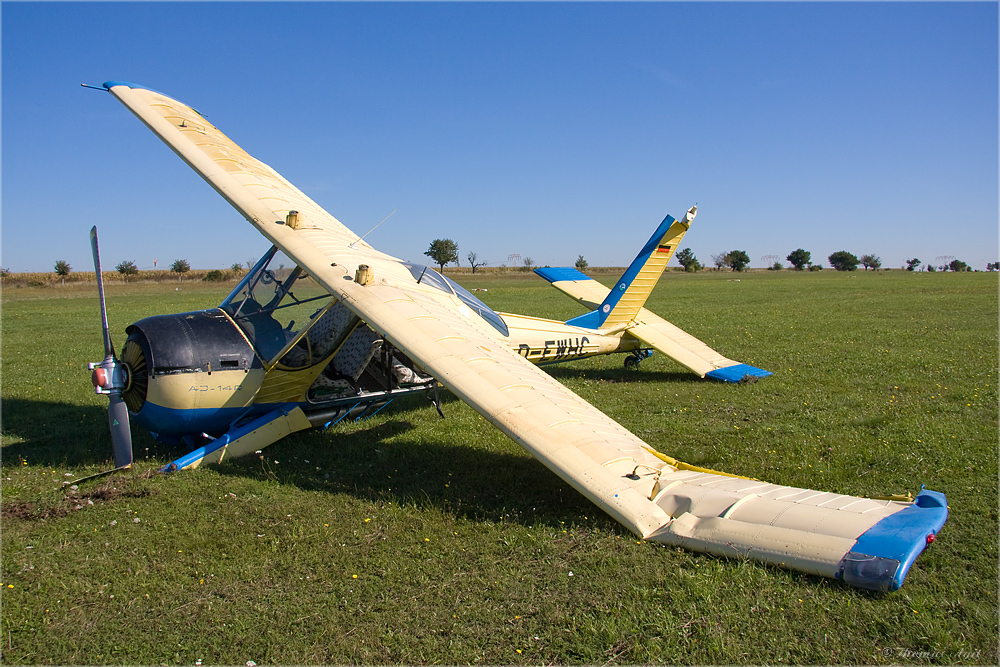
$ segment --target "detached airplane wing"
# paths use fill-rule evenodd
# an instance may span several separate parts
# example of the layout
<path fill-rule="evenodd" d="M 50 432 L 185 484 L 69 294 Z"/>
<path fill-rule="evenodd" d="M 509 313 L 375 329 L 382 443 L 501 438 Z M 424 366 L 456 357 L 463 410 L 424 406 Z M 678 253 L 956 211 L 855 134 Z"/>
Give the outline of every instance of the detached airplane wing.
<path fill-rule="evenodd" d="M 843 580 L 853 585 L 882 590 L 897 589 L 916 556 L 944 522 L 947 512 L 942 494 L 924 491 L 912 502 L 872 500 L 774 485 L 693 468 L 658 452 L 513 351 L 505 343 L 506 328 L 500 318 L 433 271 L 404 263 L 371 247 L 269 167 L 249 155 L 187 105 L 134 84 L 108 82 L 104 86 L 236 208 L 248 221 L 372 328 L 562 478 L 627 527 L 644 538 L 730 556 L 746 557 Z"/>

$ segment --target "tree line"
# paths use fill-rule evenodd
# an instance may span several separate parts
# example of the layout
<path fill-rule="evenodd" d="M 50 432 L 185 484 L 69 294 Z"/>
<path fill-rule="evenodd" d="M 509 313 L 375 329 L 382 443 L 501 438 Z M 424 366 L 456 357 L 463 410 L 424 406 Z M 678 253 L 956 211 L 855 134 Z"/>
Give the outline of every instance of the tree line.
<path fill-rule="evenodd" d="M 855 271 L 860 265 L 865 271 L 882 269 L 881 259 L 875 254 L 864 254 L 859 258 L 853 254 L 843 250 L 832 253 L 827 259 L 830 266 L 839 271 Z M 442 271 L 449 262 L 459 265 L 459 246 L 452 239 L 434 239 L 424 254 L 432 259 Z M 716 269 L 728 268 L 732 271 L 741 272 L 747 270 L 751 261 L 749 256 L 744 250 L 734 250 L 711 256 Z M 925 264 L 918 258 L 907 259 L 905 269 L 912 272 L 922 270 L 929 272 L 943 271 L 965 272 L 974 270 L 966 262 L 956 259 L 939 265 Z M 794 270 L 822 270 L 823 266 L 812 262 L 811 252 L 799 248 L 787 254 L 786 259 Z M 676 253 L 677 262 L 687 272 L 697 272 L 704 268 L 689 246 Z M 119 263 L 115 268 L 127 282 L 130 278 L 139 274 L 140 270 L 134 261 L 127 260 Z M 177 259 L 171 264 L 170 272 L 177 274 L 179 282 L 190 270 L 190 263 L 185 259 Z M 72 271 L 71 265 L 64 260 L 57 260 L 53 270 L 63 283 Z M 470 251 L 466 257 L 475 275 L 477 269 L 486 266 L 488 262 L 480 260 L 476 252 Z M 223 280 L 227 277 L 220 270 L 208 271 L 206 280 Z M 583 255 L 579 255 L 574 267 L 582 272 L 590 266 Z M 234 263 L 230 268 L 231 275 L 238 276 L 245 270 L 240 263 Z M 524 270 L 532 270 L 535 265 L 531 257 L 523 259 Z M 1000 271 L 1000 262 L 987 263 L 986 271 Z M 784 266 L 776 261 L 768 270 L 783 270 Z M 3 277 L 10 276 L 10 270 L 2 269 Z M 247 262 L 248 269 L 253 262 Z"/>
<path fill-rule="evenodd" d="M 850 252 L 842 250 L 828 256 L 827 261 L 832 268 L 839 271 L 855 271 L 860 266 L 866 270 L 877 270 L 883 267 L 879 256 L 872 254 L 863 254 L 860 258 Z M 717 269 L 728 268 L 733 271 L 745 271 L 749 265 L 750 259 L 746 252 L 741 250 L 734 250 L 727 253 L 720 253 L 711 257 Z M 801 271 L 808 270 L 813 271 L 822 270 L 822 264 L 812 262 L 811 253 L 801 247 L 787 254 L 786 259 L 793 269 Z M 688 272 L 700 271 L 703 267 L 689 247 L 677 252 L 677 261 Z M 950 271 L 957 272 L 972 271 L 972 267 L 960 260 L 954 259 L 949 263 L 938 266 L 926 265 L 924 270 L 933 271 Z M 905 268 L 910 271 L 916 271 L 921 264 L 919 258 L 908 259 Z M 986 271 L 1000 271 L 1000 262 L 987 263 Z M 783 270 L 784 266 L 779 262 L 775 262 L 768 270 Z"/>
<path fill-rule="evenodd" d="M 856 271 L 860 265 L 865 271 L 882 269 L 882 259 L 874 254 L 863 254 L 860 258 L 844 249 L 828 255 L 827 261 L 831 267 L 838 271 Z M 452 239 L 434 239 L 425 253 L 439 266 L 441 272 L 448 263 L 459 265 L 459 247 Z M 732 271 L 740 272 L 748 270 L 751 260 L 745 250 L 733 250 L 711 256 L 716 269 L 728 268 Z M 822 264 L 812 262 L 811 252 L 800 247 L 786 255 L 786 259 L 794 270 L 818 271 L 823 269 Z M 697 272 L 704 268 L 690 247 L 677 251 L 676 256 L 677 262 L 687 272 Z M 938 267 L 927 265 L 925 271 L 972 271 L 971 267 L 961 260 L 953 260 Z M 486 265 L 486 261 L 479 261 L 477 253 L 469 251 L 467 258 L 474 274 L 478 268 Z M 918 258 L 907 260 L 906 270 L 915 271 L 922 264 Z M 588 263 L 581 254 L 574 266 L 582 272 L 588 267 Z M 987 263 L 986 271 L 1000 271 L 1000 262 Z M 527 271 L 535 266 L 530 257 L 523 261 Z M 783 270 L 784 266 L 776 261 L 768 270 Z"/>

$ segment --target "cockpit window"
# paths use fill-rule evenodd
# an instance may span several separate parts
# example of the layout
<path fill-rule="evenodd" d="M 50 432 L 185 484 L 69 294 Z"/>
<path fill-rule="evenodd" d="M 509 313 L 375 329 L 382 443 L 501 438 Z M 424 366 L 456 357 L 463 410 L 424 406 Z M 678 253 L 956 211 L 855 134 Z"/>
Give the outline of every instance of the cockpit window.
<path fill-rule="evenodd" d="M 403 264 L 411 273 L 419 284 L 426 284 L 437 288 L 447 293 L 453 293 L 505 337 L 510 334 L 506 324 L 500 316 L 467 290 L 454 281 L 426 266 L 405 262 Z"/>
<path fill-rule="evenodd" d="M 417 264 L 404 263 L 415 279 L 417 283 L 422 284 L 430 285 L 439 289 L 447 293 L 455 293 L 449 285 L 449 281 L 441 274 L 426 266 Z"/>
<path fill-rule="evenodd" d="M 300 333 L 312 323 L 312 319 L 333 300 L 332 296 L 278 249 L 272 247 L 220 306 L 244 331 L 262 359 L 272 363 L 277 362 L 279 354 L 299 337 Z M 293 354 L 294 349 L 281 356 L 281 364 L 297 367 L 307 366 L 319 360 L 310 358 L 310 354 Z"/>

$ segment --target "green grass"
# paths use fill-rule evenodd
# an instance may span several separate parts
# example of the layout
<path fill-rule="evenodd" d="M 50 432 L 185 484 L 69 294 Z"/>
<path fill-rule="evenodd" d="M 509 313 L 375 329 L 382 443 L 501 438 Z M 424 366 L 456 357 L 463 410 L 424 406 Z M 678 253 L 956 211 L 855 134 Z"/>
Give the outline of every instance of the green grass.
<path fill-rule="evenodd" d="M 85 287 L 7 289 L 3 291 L 2 652 L 7 664 L 299 663 L 590 664 L 665 662 L 691 664 L 997 664 L 997 450 L 998 286 L 995 274 L 838 273 L 789 273 L 664 275 L 649 306 L 733 359 L 775 371 L 773 377 L 741 386 L 701 381 L 658 354 L 633 373 L 621 369 L 621 357 L 596 358 L 548 368 L 549 372 L 660 450 L 689 462 L 785 484 L 863 495 L 917 492 L 921 485 L 947 493 L 951 514 L 938 540 L 918 559 L 900 592 L 879 596 L 799 573 L 642 543 L 455 399 L 444 400 L 445 420 L 415 398 L 363 422 L 292 436 L 256 456 L 167 477 L 150 473 L 178 454 L 135 431 L 136 471 L 65 491 L 62 482 L 110 466 L 105 398 L 93 395 L 85 363 L 102 358 L 96 297 Z M 110 287 L 109 314 L 119 345 L 125 325 L 147 315 L 213 306 L 229 288 L 167 283 Z M 563 318 L 581 314 L 579 307 L 534 276 L 463 276 L 461 281 L 497 310 Z"/>

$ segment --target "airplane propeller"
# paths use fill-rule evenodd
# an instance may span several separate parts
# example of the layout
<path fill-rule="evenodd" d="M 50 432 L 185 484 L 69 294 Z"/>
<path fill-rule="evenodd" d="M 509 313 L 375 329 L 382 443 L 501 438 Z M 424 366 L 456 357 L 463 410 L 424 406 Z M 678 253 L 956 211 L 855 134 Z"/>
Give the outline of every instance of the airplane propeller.
<path fill-rule="evenodd" d="M 128 408 L 122 396 L 123 392 L 127 391 L 131 383 L 131 371 L 129 365 L 120 361 L 116 357 L 109 330 L 98 244 L 97 229 L 95 225 L 90 232 L 100 303 L 105 353 L 103 362 L 89 363 L 88 367 L 92 372 L 92 379 L 95 389 L 95 393 L 108 395 L 110 401 L 108 414 L 115 468 L 119 469 L 131 466 L 133 457 Z"/>

